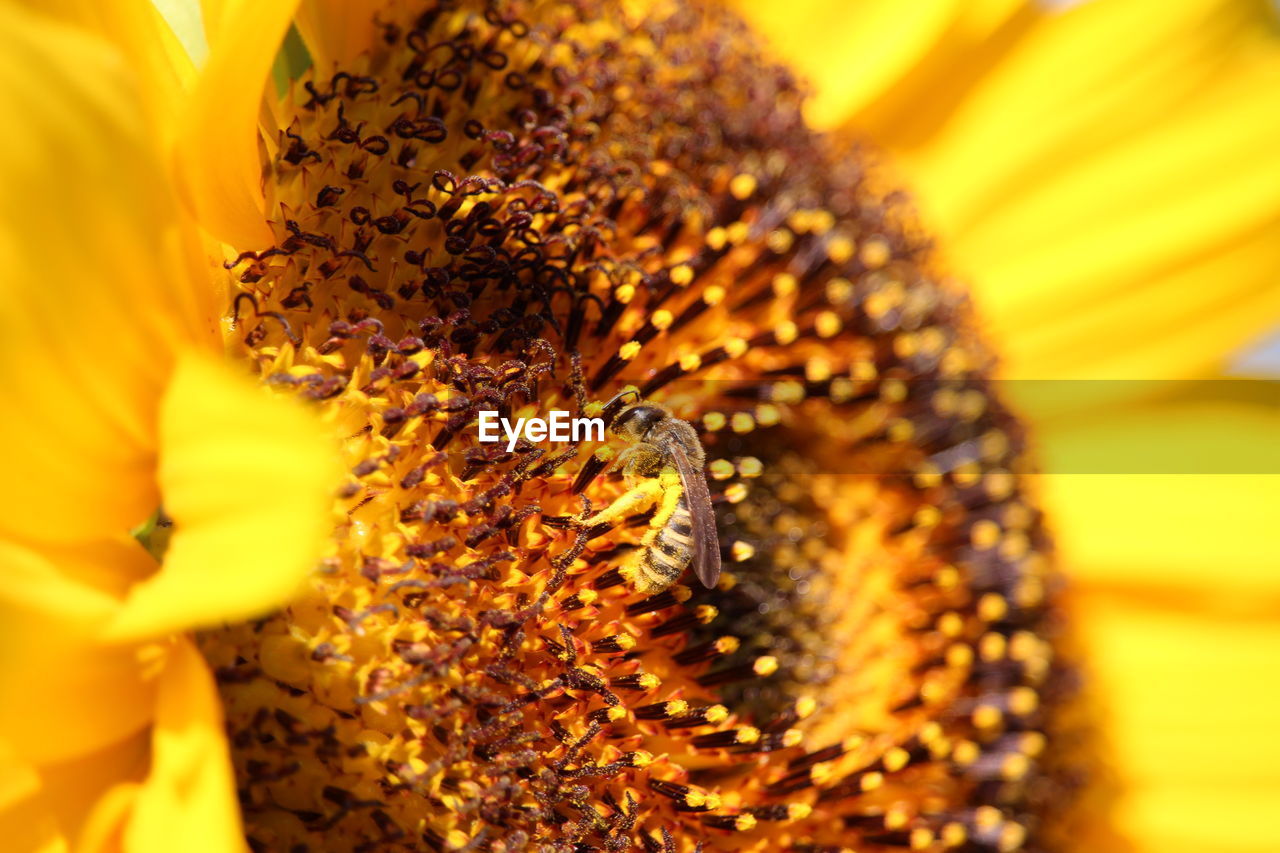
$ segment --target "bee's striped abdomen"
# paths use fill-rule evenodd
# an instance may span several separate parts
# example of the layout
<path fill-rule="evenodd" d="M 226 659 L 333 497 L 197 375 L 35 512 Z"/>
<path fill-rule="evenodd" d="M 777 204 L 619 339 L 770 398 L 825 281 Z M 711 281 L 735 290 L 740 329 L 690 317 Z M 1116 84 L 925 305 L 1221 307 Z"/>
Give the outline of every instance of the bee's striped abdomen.
<path fill-rule="evenodd" d="M 684 493 L 677 499 L 675 507 L 667 521 L 657 532 L 640 559 L 636 580 L 642 592 L 653 593 L 663 590 L 675 583 L 692 561 L 692 519 Z"/>

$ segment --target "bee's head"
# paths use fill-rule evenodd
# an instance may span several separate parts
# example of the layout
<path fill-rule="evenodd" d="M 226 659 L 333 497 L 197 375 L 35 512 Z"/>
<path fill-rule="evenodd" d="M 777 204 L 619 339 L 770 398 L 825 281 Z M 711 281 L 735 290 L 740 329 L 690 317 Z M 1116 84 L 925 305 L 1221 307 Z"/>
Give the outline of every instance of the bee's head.
<path fill-rule="evenodd" d="M 642 441 L 653 426 L 667 417 L 666 411 L 658 406 L 646 403 L 638 403 L 623 409 L 614 419 L 610 428 L 613 433 L 625 439 L 632 441 Z"/>

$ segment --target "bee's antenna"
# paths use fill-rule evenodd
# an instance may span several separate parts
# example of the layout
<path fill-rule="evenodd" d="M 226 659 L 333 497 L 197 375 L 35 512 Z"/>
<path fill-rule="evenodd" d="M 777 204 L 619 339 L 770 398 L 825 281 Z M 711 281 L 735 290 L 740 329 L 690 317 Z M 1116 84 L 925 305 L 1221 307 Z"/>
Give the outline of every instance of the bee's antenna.
<path fill-rule="evenodd" d="M 604 416 L 607 424 L 611 424 L 617 413 L 617 406 L 622 399 L 628 395 L 634 395 L 637 400 L 641 399 L 641 395 L 637 389 L 633 387 L 628 387 L 617 394 L 606 403 L 601 412 Z"/>

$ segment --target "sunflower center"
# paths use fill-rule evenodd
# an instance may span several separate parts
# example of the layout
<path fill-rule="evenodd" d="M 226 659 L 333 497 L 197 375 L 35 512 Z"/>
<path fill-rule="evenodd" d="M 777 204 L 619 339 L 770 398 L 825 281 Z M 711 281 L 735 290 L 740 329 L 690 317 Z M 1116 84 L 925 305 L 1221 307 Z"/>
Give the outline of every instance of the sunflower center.
<path fill-rule="evenodd" d="M 1057 719 L 1039 698 L 1064 679 L 1045 637 L 1052 612 L 1038 516 L 1025 503 L 1014 476 L 1022 445 L 985 379 L 987 356 L 971 339 L 959 297 L 932 273 L 925 242 L 865 151 L 834 150 L 803 127 L 797 88 L 725 14 L 672 9 L 631 20 L 611 5 L 449 3 L 379 9 L 378 40 L 348 68 L 318 69 L 277 106 L 280 130 L 265 166 L 275 245 L 247 248 L 229 267 L 236 289 L 228 335 L 266 382 L 290 387 L 320 408 L 343 436 L 350 476 L 337 495 L 332 547 L 302 598 L 269 619 L 204 633 L 201 645 L 220 677 L 249 839 L 259 849 L 720 849 L 840 849 L 853 846 L 1018 848 L 1031 828 L 1050 844 L 1044 805 L 1062 794 L 1058 774 L 1036 768 Z M 625 383 L 694 426 L 703 445 L 726 573 L 713 591 L 687 578 L 645 595 L 626 566 L 653 543 L 660 515 L 649 506 L 593 528 L 580 525 L 585 500 L 598 511 L 627 489 L 609 465 L 622 443 L 480 443 L 478 415 L 592 414 Z"/>

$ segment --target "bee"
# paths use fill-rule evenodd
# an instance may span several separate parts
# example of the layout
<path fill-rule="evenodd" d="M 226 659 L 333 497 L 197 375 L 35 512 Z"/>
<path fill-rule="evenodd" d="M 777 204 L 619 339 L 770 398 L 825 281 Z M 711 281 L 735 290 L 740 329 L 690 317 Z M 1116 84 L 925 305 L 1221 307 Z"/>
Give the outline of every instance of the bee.
<path fill-rule="evenodd" d="M 580 521 L 583 526 L 610 523 L 655 504 L 656 510 L 636 556 L 621 569 L 623 576 L 648 596 L 670 588 L 690 565 L 705 586 L 714 588 L 722 569 L 715 519 L 704 471 L 705 452 L 694 428 L 662 406 L 640 400 L 638 391 L 626 389 L 607 404 L 606 411 L 630 394 L 638 400 L 620 411 L 609 426 L 610 432 L 631 443 L 617 458 L 629 489 L 608 507 Z"/>

